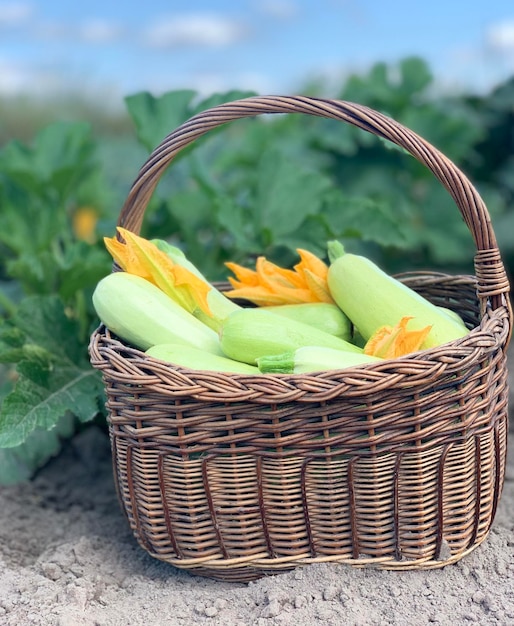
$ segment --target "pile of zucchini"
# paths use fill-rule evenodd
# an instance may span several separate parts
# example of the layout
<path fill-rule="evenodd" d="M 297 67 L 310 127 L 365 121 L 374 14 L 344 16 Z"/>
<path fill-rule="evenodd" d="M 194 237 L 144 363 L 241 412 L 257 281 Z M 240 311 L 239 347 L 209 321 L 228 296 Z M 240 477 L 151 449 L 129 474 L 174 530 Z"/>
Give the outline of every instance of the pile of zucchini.
<path fill-rule="evenodd" d="M 123 271 L 108 275 L 99 282 L 93 294 L 93 304 L 102 323 L 119 338 L 155 358 L 192 369 L 246 374 L 305 373 L 359 366 L 379 362 L 390 352 L 366 349 L 380 333 L 387 329 L 387 346 L 401 342 L 407 333 L 420 339 L 414 349 L 428 349 L 464 336 L 469 332 L 461 318 L 456 314 L 433 304 L 383 271 L 367 258 L 345 252 L 340 242 L 328 242 L 329 263 L 327 285 L 334 303 L 318 302 L 248 308 L 240 307 L 206 280 L 178 249 L 160 240 L 154 244 L 175 263 L 186 267 L 208 285 L 207 299 L 209 314 L 199 307 L 188 310 L 146 278 Z M 407 318 L 410 331 L 404 332 Z"/>

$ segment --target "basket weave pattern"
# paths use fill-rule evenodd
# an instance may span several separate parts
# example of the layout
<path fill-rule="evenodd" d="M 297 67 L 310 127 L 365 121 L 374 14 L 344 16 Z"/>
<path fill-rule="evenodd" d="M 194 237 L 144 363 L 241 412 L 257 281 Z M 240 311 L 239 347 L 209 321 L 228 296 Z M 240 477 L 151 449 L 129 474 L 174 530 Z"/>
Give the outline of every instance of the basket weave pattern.
<path fill-rule="evenodd" d="M 507 427 L 507 380 L 505 352 L 511 329 L 508 284 L 486 210 L 475 190 L 460 172 L 428 143 L 389 119 L 358 105 L 307 98 L 269 98 L 252 98 L 214 108 L 190 120 L 165 139 L 142 169 L 121 212 L 120 225 L 139 233 L 144 210 L 162 172 L 180 149 L 217 124 L 261 112 L 301 112 L 339 118 L 399 143 L 431 168 L 453 196 L 477 243 L 476 277 L 425 273 L 404 274 L 400 279 L 436 304 L 456 310 L 473 330 L 464 338 L 427 351 L 370 366 L 308 375 L 241 375 L 199 371 L 170 366 L 122 343 L 101 326 L 90 339 L 91 364 L 102 371 L 106 389 L 114 469 L 120 500 L 138 542 L 152 556 L 200 574 L 228 580 L 247 580 L 309 562 L 333 561 L 400 569 L 438 567 L 456 561 L 482 542 L 490 530 L 504 481 Z"/>

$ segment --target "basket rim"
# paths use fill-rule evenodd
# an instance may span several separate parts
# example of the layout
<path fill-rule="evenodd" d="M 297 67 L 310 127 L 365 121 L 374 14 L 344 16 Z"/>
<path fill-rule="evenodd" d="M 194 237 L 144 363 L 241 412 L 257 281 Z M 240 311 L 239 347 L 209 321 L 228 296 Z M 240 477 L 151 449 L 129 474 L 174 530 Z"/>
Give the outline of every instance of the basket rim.
<path fill-rule="evenodd" d="M 300 380 L 326 380 L 342 378 L 367 378 L 364 372 L 386 376 L 396 375 L 398 368 L 408 367 L 402 372 L 409 377 L 409 368 L 416 366 L 420 367 L 443 362 L 448 365 L 452 360 L 456 362 L 471 358 L 469 354 L 461 355 L 454 350 L 458 348 L 474 348 L 479 344 L 484 351 L 485 338 L 489 337 L 489 349 L 491 353 L 499 348 L 506 349 L 510 324 L 507 307 L 494 310 L 489 309 L 475 327 L 465 336 L 432 348 L 417 351 L 392 359 L 386 359 L 382 362 L 370 363 L 338 369 L 322 370 L 317 372 L 284 374 L 278 373 L 265 373 L 251 374 L 195 369 L 173 364 L 149 355 L 143 351 L 125 343 L 101 323 L 92 334 L 89 349 L 91 353 L 99 349 L 95 345 L 98 341 L 107 340 L 111 346 L 107 349 L 126 355 L 136 363 L 147 362 L 157 365 L 164 370 L 181 372 L 193 380 L 200 379 L 207 376 L 233 381 L 239 385 L 250 379 L 262 379 L 271 380 L 275 378 L 287 383 L 294 383 Z"/>

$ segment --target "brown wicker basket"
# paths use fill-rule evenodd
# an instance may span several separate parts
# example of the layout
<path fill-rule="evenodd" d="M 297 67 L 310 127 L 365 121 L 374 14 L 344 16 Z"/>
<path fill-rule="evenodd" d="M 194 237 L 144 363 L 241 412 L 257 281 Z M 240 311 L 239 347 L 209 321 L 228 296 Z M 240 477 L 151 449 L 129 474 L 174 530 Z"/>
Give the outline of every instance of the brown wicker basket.
<path fill-rule="evenodd" d="M 472 330 L 467 337 L 430 350 L 376 365 L 309 375 L 237 375 L 192 370 L 171 366 L 129 347 L 101 327 L 91 337 L 90 352 L 92 365 L 102 371 L 106 389 L 115 476 L 122 505 L 138 543 L 154 557 L 191 572 L 223 580 L 246 581 L 304 564 L 328 561 L 393 569 L 435 568 L 456 562 L 487 538 L 504 482 L 507 427 L 507 379 L 505 351 L 510 337 L 512 317 L 508 283 L 486 207 L 471 183 L 447 158 L 413 132 L 381 114 L 358 104 L 306 97 L 273 97 L 255 97 L 217 106 L 191 118 L 164 139 L 141 169 L 121 213 L 119 224 L 138 234 L 147 204 L 164 170 L 180 150 L 211 129 L 235 119 L 266 113 L 301 113 L 342 120 L 400 145 L 431 170 L 452 196 L 476 242 L 475 277 L 425 273 L 404 274 L 401 279 L 433 302 L 457 310 Z"/>

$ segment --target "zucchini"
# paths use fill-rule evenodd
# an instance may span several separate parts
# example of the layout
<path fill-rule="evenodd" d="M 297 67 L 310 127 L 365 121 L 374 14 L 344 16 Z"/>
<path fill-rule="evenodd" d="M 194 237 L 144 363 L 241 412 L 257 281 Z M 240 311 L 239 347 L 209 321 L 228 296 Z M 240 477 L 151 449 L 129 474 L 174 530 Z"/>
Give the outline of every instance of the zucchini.
<path fill-rule="evenodd" d="M 321 346 L 353 352 L 362 353 L 361 349 L 342 339 L 303 323 L 292 319 L 282 318 L 262 308 L 247 308 L 234 312 L 223 322 L 220 333 L 220 344 L 223 352 L 230 358 L 251 364 L 256 364 L 258 358 L 265 356 L 291 351 L 303 346 Z"/>
<path fill-rule="evenodd" d="M 259 370 L 263 373 L 280 373 L 285 374 L 308 373 L 352 367 L 380 362 L 382 359 L 364 354 L 323 347 L 311 346 L 305 346 L 292 351 L 276 355 L 269 355 L 257 359 Z"/>
<path fill-rule="evenodd" d="M 261 308 L 284 317 L 302 322 L 348 341 L 352 340 L 352 324 L 350 320 L 336 304 L 321 302 L 307 303 L 269 306 Z"/>
<path fill-rule="evenodd" d="M 257 367 L 222 356 L 194 348 L 175 343 L 168 343 L 153 346 L 146 351 L 147 355 L 173 364 L 179 366 L 197 370 L 214 371 L 247 374 L 258 374 L 260 373 Z"/>
<path fill-rule="evenodd" d="M 213 353 L 221 354 L 217 334 L 178 304 L 152 283 L 138 276 L 124 272 L 116 272 L 105 277 L 99 281 L 93 294 L 93 304 L 99 318 L 105 326 L 123 340 L 142 350 L 146 350 L 154 345 L 166 342 L 180 343 L 187 346 L 191 346 Z"/>
<path fill-rule="evenodd" d="M 331 262 L 328 274 L 328 282 L 330 293 L 339 307 L 345 312 L 366 341 L 379 329 L 385 326 L 395 327 L 403 317 L 413 317 L 409 323 L 411 330 L 420 330 L 431 325 L 431 329 L 420 349 L 431 348 L 465 336 L 469 331 L 461 323 L 408 287 L 387 274 L 367 258 L 357 255 L 346 253 L 342 245 L 336 241 L 328 243 L 328 251 Z"/>

